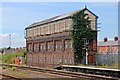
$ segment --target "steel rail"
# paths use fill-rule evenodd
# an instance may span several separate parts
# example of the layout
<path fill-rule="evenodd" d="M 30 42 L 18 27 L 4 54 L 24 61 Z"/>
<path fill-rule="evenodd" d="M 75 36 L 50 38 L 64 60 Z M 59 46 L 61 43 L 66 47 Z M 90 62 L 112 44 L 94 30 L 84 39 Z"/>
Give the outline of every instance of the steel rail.
<path fill-rule="evenodd" d="M 3 74 L 0 74 L 2 77 L 6 77 L 1 79 L 3 80 L 10 79 L 19 80 L 23 80 L 19 78 L 12 75 L 5 74 L 1 73 Z"/>
<path fill-rule="evenodd" d="M 98 80 L 96 79 L 109 80 L 120 80 L 119 78 L 107 76 L 99 75 L 88 74 L 77 72 L 65 71 L 61 70 L 49 69 L 36 67 L 30 66 L 24 66 L 18 65 L 6 64 L 2 64 L 2 66 L 16 67 L 19 69 L 28 70 L 39 72 L 49 73 L 59 75 L 65 76 L 69 76 L 75 78 L 82 78 L 89 79 L 93 79 Z"/>

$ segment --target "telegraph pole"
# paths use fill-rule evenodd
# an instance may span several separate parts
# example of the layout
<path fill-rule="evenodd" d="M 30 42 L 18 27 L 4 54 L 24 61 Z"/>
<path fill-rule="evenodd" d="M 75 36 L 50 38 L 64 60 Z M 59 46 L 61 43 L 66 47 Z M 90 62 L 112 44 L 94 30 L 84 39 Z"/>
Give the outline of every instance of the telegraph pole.
<path fill-rule="evenodd" d="M 9 35 L 9 46 L 11 49 L 11 35 Z"/>

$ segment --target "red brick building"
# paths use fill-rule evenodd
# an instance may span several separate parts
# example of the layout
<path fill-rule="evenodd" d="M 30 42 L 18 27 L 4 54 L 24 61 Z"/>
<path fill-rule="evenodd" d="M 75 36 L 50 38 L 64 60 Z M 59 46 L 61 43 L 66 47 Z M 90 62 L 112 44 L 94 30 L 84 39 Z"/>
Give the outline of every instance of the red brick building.
<path fill-rule="evenodd" d="M 120 40 L 114 41 L 116 40 L 110 40 L 105 42 L 103 41 L 99 41 L 98 44 L 98 48 L 97 46 L 98 50 L 98 53 L 101 54 L 108 54 L 106 53 L 116 54 L 117 52 L 117 55 L 119 51 L 120 53 L 119 49 L 120 51 Z"/>
<path fill-rule="evenodd" d="M 75 13 L 78 11 L 76 11 L 74 12 L 65 14 L 53 17 L 49 19 L 39 22 L 34 23 L 29 26 L 26 29 L 25 27 L 26 33 L 26 39 L 27 57 L 27 65 L 39 66 L 43 67 L 47 65 L 47 66 L 49 65 L 53 66 L 51 65 L 68 64 L 74 64 L 75 62 L 73 50 L 71 40 L 70 34 L 70 30 L 72 26 L 72 20 L 71 16 Z M 86 8 L 85 8 L 81 10 L 86 10 L 83 12 L 87 13 L 91 21 L 91 29 L 93 29 L 95 31 L 96 35 L 96 39 L 92 40 L 94 41 L 90 43 L 90 45 L 88 57 L 88 63 L 92 64 L 95 63 L 95 54 L 97 51 L 97 19 L 98 17 L 96 15 Z"/>

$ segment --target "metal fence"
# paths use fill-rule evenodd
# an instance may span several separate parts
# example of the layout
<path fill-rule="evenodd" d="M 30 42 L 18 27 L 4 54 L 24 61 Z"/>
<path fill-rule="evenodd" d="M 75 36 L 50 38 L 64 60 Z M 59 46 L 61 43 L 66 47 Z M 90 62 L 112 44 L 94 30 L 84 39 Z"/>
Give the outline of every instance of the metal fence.
<path fill-rule="evenodd" d="M 102 54 L 98 53 L 100 54 L 96 54 L 96 63 L 99 65 L 111 65 L 118 64 L 118 59 L 120 56 L 118 53 L 106 53 Z"/>

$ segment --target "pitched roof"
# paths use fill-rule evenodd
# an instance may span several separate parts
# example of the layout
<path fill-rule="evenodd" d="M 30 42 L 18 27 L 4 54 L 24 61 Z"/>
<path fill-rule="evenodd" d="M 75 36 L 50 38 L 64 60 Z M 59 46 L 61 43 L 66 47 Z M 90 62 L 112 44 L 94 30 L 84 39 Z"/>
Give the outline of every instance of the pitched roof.
<path fill-rule="evenodd" d="M 85 7 L 84 9 L 83 7 L 83 9 L 72 12 L 65 14 L 60 15 L 47 19 L 40 22 L 36 22 L 32 24 L 25 28 L 25 29 L 35 27 L 39 25 L 41 25 L 51 22 L 59 20 L 66 18 L 69 18 L 70 17 L 75 13 L 79 11 L 86 10 L 90 12 L 92 14 L 98 18 L 98 16 L 93 13 Z"/>
<path fill-rule="evenodd" d="M 96 44 L 99 46 L 111 46 L 116 45 L 120 45 L 120 40 L 117 41 L 111 40 L 106 42 L 102 41 L 100 41 Z"/>

